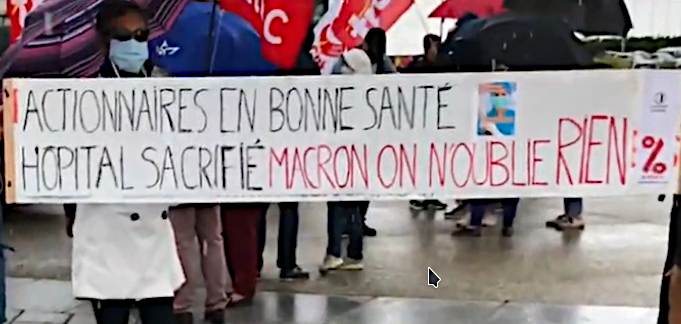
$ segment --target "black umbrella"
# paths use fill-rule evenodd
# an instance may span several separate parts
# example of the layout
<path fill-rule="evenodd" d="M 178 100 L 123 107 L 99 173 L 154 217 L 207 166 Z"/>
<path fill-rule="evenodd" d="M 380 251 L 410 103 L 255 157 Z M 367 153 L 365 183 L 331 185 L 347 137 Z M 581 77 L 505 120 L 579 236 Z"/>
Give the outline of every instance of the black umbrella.
<path fill-rule="evenodd" d="M 505 0 L 505 7 L 511 11 L 522 13 L 556 17 L 560 18 L 566 21 L 576 30 L 581 32 L 586 35 L 615 35 L 626 36 L 627 32 L 632 28 L 632 24 L 630 16 L 624 0 Z"/>
<path fill-rule="evenodd" d="M 486 19 L 470 22 L 463 26 L 460 31 L 456 31 L 453 38 L 443 45 L 444 63 L 453 66 L 463 67 L 465 71 L 473 71 L 488 70 L 495 64 L 505 66 L 512 70 L 574 69 L 591 64 L 592 58 L 588 51 L 577 41 L 570 26 L 563 21 L 552 17 L 512 13 L 508 13 Z"/>

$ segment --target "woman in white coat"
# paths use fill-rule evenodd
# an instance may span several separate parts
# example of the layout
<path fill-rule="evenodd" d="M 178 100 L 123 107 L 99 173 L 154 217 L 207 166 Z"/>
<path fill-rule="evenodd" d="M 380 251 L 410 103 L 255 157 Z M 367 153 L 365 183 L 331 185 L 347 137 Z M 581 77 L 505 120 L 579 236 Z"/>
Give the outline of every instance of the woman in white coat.
<path fill-rule="evenodd" d="M 172 225 L 168 217 L 168 205 L 148 204 L 80 204 L 67 206 L 66 211 L 68 219 L 67 233 L 73 237 L 72 280 L 74 294 L 77 298 L 92 300 L 97 324 L 124 324 L 128 322 L 130 308 L 135 306 L 139 309 L 143 324 L 165 324 L 174 323 L 173 306 L 173 294 L 186 281 L 177 252 Z M 143 10 L 133 2 L 124 0 L 104 0 L 97 17 L 97 29 L 105 49 L 109 54 L 99 73 L 99 77 L 144 77 L 150 75 L 153 67 L 149 64 L 146 40 L 149 34 Z"/>

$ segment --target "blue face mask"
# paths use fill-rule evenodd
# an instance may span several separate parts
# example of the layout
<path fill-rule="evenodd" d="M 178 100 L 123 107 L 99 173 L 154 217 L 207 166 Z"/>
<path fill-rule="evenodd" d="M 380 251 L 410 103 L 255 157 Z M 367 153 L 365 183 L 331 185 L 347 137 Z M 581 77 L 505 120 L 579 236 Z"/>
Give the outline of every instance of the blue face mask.
<path fill-rule="evenodd" d="M 149 59 L 149 54 L 148 43 L 137 41 L 134 38 L 126 41 L 119 41 L 114 39 L 110 41 L 109 58 L 115 64 L 117 68 L 130 73 L 139 73 L 141 72 L 145 62 Z"/>
<path fill-rule="evenodd" d="M 493 107 L 498 108 L 510 108 L 510 102 L 509 97 L 505 96 L 491 96 L 490 101 Z"/>

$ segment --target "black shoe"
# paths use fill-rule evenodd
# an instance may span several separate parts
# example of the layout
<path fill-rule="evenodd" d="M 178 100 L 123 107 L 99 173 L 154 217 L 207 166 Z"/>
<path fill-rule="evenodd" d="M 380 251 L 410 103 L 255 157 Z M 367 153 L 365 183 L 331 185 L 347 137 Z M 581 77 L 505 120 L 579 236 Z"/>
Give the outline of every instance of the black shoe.
<path fill-rule="evenodd" d="M 444 203 L 438 200 L 426 200 L 425 203 L 427 207 L 431 207 L 436 210 L 444 210 L 447 208 L 447 204 Z"/>
<path fill-rule="evenodd" d="M 480 237 L 482 234 L 480 227 L 469 226 L 466 226 L 462 227 L 458 227 L 452 232 L 452 236 L 461 236 L 476 237 Z"/>
<path fill-rule="evenodd" d="M 377 235 L 377 231 L 374 229 L 364 224 L 363 227 L 363 236 L 371 237 L 375 237 Z"/>
<path fill-rule="evenodd" d="M 191 313 L 178 313 L 174 314 L 176 324 L 193 324 L 193 314 Z"/>
<path fill-rule="evenodd" d="M 458 206 L 451 210 L 446 212 L 445 214 L 445 218 L 447 219 L 451 218 L 457 214 L 458 213 L 464 210 L 467 206 L 465 203 L 462 203 L 458 205 Z"/>
<path fill-rule="evenodd" d="M 417 211 L 421 211 L 425 209 L 425 206 L 423 202 L 422 201 L 414 200 L 410 200 L 410 209 L 413 210 Z"/>
<path fill-rule="evenodd" d="M 504 227 L 502 230 L 502 236 L 505 237 L 512 237 L 514 234 L 514 229 L 511 227 Z"/>
<path fill-rule="evenodd" d="M 304 271 L 303 269 L 297 266 L 296 267 L 290 270 L 281 270 L 280 272 L 280 276 L 278 276 L 282 279 L 299 280 L 308 280 L 310 277 L 309 273 Z"/>
<path fill-rule="evenodd" d="M 212 324 L 223 324 L 225 323 L 225 319 L 224 310 L 220 309 L 222 310 L 217 310 L 206 312 L 204 316 L 204 319 L 207 323 Z"/>

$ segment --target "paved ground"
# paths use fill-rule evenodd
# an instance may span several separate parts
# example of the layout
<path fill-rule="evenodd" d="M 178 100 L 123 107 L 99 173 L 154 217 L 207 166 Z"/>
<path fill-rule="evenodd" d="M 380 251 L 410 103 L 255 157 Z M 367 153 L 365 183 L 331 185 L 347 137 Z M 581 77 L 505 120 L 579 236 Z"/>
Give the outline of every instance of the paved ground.
<path fill-rule="evenodd" d="M 276 258 L 276 233 L 277 207 L 270 210 L 266 266 L 260 290 L 284 293 L 304 293 L 343 296 L 382 296 L 367 302 L 389 305 L 400 304 L 387 297 L 431 298 L 451 300 L 488 302 L 496 307 L 502 302 L 538 304 L 657 307 L 661 271 L 665 255 L 670 202 L 659 203 L 654 195 L 640 197 L 626 197 L 615 199 L 589 199 L 585 202 L 588 224 L 584 233 L 563 234 L 544 228 L 544 221 L 561 213 L 561 201 L 557 199 L 527 199 L 522 201 L 519 211 L 516 236 L 510 239 L 501 238 L 498 228 L 487 230 L 482 238 L 453 238 L 449 235 L 452 225 L 437 214 L 435 221 L 422 217 L 413 218 L 405 203 L 375 203 L 370 210 L 367 221 L 379 230 L 379 237 L 366 239 L 366 269 L 363 273 L 336 275 L 320 278 L 316 273 L 311 281 L 302 283 L 283 283 L 276 279 L 277 273 L 273 263 Z M 31 206 L 17 209 L 6 221 L 5 232 L 8 244 L 16 248 L 17 252 L 9 257 L 9 271 L 11 276 L 69 280 L 70 243 L 63 233 L 61 210 L 58 206 Z M 301 204 L 301 230 L 299 244 L 299 263 L 306 269 L 316 269 L 323 256 L 326 242 L 325 208 L 323 204 Z M 427 269 L 430 265 L 443 279 L 438 290 L 426 285 Z M 322 305 L 328 302 L 308 297 Z M 542 312 L 531 307 L 523 311 Z"/>
<path fill-rule="evenodd" d="M 426 299 L 381 297 L 339 297 L 318 295 L 260 292 L 251 304 L 229 310 L 226 314 L 227 323 L 234 324 L 379 324 L 420 324 L 425 322 L 429 324 L 516 324 L 520 323 L 535 324 L 643 324 L 656 323 L 657 311 L 653 309 L 626 307 L 570 306 L 489 302 L 474 302 Z M 9 290 L 10 324 L 94 324 L 94 320 L 88 303 L 74 301 L 70 293 L 70 283 L 50 280 L 8 279 Z M 133 317 L 132 323 L 138 323 Z"/>

